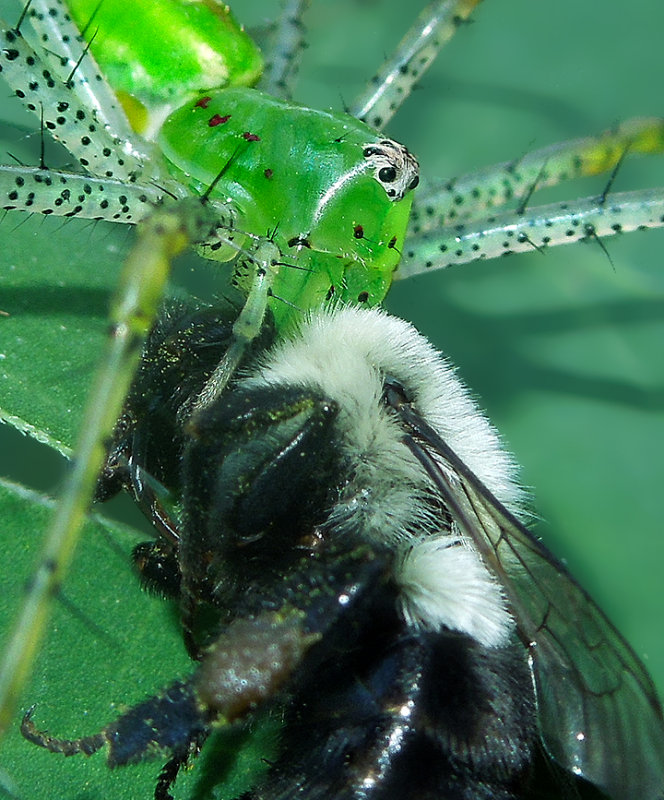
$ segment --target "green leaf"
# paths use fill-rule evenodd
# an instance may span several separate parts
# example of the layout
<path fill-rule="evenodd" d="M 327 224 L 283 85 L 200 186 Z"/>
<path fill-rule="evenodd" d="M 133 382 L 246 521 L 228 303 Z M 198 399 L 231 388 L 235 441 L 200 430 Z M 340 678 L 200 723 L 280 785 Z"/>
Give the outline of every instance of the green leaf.
<path fill-rule="evenodd" d="M 47 247 L 50 231 L 62 226 L 62 221 L 40 219 L 33 217 L 6 238 L 0 275 L 0 304 L 8 316 L 0 318 L 0 374 L 2 390 L 0 397 L 0 418 L 63 453 L 67 453 L 72 445 L 93 371 L 104 341 L 109 295 L 116 279 L 119 265 L 116 252 L 104 241 L 92 249 L 90 238 L 102 234 L 91 226 L 85 230 L 77 221 L 74 225 L 83 241 L 75 248 L 63 238 L 64 232 L 56 231 L 57 245 L 44 253 L 32 252 L 38 247 Z"/>
<path fill-rule="evenodd" d="M 39 730 L 48 730 L 51 735 L 70 739 L 97 733 L 129 707 L 167 687 L 177 677 L 186 677 L 193 669 L 182 642 L 177 605 L 143 592 L 130 567 L 130 552 L 139 539 L 135 530 L 95 515 L 85 526 L 75 563 L 58 599 L 47 637 L 35 665 L 33 678 L 20 701 L 20 715 L 36 703 L 33 720 Z M 21 737 L 19 715 L 2 745 L 0 789 L 25 800 L 90 800 L 111 795 L 117 800 L 151 796 L 158 773 L 169 754 L 155 754 L 153 760 L 111 771 L 106 766 L 104 749 L 88 759 L 81 755 L 69 759 L 38 748 Z M 266 768 L 264 759 L 274 756 L 279 720 L 265 720 L 262 725 L 218 731 L 207 745 L 205 755 L 193 763 L 193 769 L 183 772 L 177 783 L 177 797 L 210 797 L 229 800 L 248 788 L 254 775 Z M 0 481 L 0 519 L 4 520 L 0 548 L 0 563 L 12 565 L 0 575 L 0 649 L 8 634 L 8 624 L 15 619 L 41 544 L 42 532 L 54 505 L 50 498 L 5 481 Z"/>
<path fill-rule="evenodd" d="M 169 684 L 178 674 L 185 675 L 192 669 L 180 637 L 177 609 L 162 600 L 142 592 L 130 568 L 130 551 L 137 542 L 136 531 L 96 517 L 86 525 L 73 569 L 65 583 L 33 673 L 34 677 L 20 701 L 21 713 L 35 703 L 35 725 L 65 739 L 95 733 L 115 718 L 122 709 L 141 700 Z M 88 759 L 81 756 L 69 760 L 31 745 L 20 736 L 18 718 L 3 745 L 2 777 L 18 797 L 34 800 L 58 797 L 62 800 L 106 797 L 125 798 L 150 797 L 160 765 L 159 760 L 124 770 L 108 771 L 103 751 Z M 0 563 L 12 566 L 0 575 L 0 616 L 4 641 L 8 622 L 15 619 L 41 543 L 42 533 L 54 503 L 44 496 L 5 482 L 0 484 L 0 517 L 3 521 L 3 534 L 0 540 Z"/>

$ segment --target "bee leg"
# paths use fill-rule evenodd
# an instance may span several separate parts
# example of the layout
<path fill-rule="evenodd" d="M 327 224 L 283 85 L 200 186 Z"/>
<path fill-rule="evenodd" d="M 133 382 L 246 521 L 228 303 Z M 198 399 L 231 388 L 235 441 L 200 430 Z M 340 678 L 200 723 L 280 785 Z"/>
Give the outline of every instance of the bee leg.
<path fill-rule="evenodd" d="M 32 716 L 36 707 L 34 704 L 25 714 L 21 723 L 21 733 L 25 739 L 51 752 L 60 753 L 66 756 L 76 755 L 81 753 L 88 756 L 98 751 L 106 742 L 106 738 L 103 733 L 71 740 L 53 737 L 44 731 L 38 730 L 32 720 Z"/>
<path fill-rule="evenodd" d="M 132 551 L 132 559 L 138 572 L 142 587 L 148 591 L 166 598 L 178 598 L 180 593 L 181 575 L 177 558 L 177 553 L 168 543 L 159 539 L 155 541 L 143 542 L 135 546 Z"/>
<path fill-rule="evenodd" d="M 155 800 L 173 800 L 173 796 L 170 792 L 170 789 L 174 783 L 182 767 L 186 766 L 189 755 L 188 753 L 182 753 L 170 759 L 163 767 L 159 774 L 156 785 L 154 795 Z"/>
<path fill-rule="evenodd" d="M 188 654 L 192 660 L 199 661 L 202 659 L 203 649 L 196 636 L 197 622 L 200 603 L 194 594 L 185 590 L 182 594 L 180 601 L 181 609 L 181 620 L 183 640 Z"/>
<path fill-rule="evenodd" d="M 174 800 L 170 790 L 176 780 L 181 769 L 186 766 L 191 758 L 198 755 L 204 742 L 207 737 L 207 732 L 200 734 L 192 740 L 188 747 L 178 750 L 168 762 L 164 765 L 159 774 L 155 788 L 154 796 L 155 800 Z"/>

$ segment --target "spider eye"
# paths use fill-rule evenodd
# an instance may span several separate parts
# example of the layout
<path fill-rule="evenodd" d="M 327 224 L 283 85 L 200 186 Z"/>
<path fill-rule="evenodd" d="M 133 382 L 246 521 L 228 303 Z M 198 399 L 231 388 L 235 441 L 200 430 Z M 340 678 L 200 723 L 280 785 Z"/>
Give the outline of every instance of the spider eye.
<path fill-rule="evenodd" d="M 385 183 L 389 183 L 394 181 L 397 176 L 397 172 L 395 168 L 390 166 L 391 167 L 382 167 L 378 172 L 378 178 L 381 182 Z"/>
<path fill-rule="evenodd" d="M 373 156 L 382 154 L 382 151 L 380 149 L 373 146 L 367 146 L 363 151 L 363 155 L 365 158 L 369 158 Z"/>
<path fill-rule="evenodd" d="M 384 139 L 377 143 L 367 143 L 362 150 L 364 158 L 367 159 L 369 168 L 373 168 L 373 176 L 382 187 L 389 199 L 393 201 L 401 200 L 407 192 L 418 184 L 418 162 L 403 145 L 388 139 Z"/>

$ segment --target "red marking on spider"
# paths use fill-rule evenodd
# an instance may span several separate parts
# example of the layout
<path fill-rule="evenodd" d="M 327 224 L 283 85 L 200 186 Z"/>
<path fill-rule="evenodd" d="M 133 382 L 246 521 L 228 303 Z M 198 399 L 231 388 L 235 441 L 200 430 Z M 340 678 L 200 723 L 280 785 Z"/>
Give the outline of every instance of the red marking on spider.
<path fill-rule="evenodd" d="M 208 124 L 209 127 L 215 127 L 221 124 L 225 123 L 229 120 L 231 116 L 230 114 L 222 116 L 218 114 L 215 114 L 209 119 Z"/>
<path fill-rule="evenodd" d="M 210 96 L 206 96 L 201 98 L 197 101 L 196 102 L 194 107 L 199 107 L 205 109 L 207 108 L 212 98 Z"/>
<path fill-rule="evenodd" d="M 260 137 L 257 135 L 250 132 L 245 132 L 241 135 L 246 141 L 253 142 L 260 141 Z"/>
<path fill-rule="evenodd" d="M 362 239 L 364 236 L 364 231 L 362 225 L 359 225 L 359 224 L 355 226 L 353 234 L 355 239 Z"/>

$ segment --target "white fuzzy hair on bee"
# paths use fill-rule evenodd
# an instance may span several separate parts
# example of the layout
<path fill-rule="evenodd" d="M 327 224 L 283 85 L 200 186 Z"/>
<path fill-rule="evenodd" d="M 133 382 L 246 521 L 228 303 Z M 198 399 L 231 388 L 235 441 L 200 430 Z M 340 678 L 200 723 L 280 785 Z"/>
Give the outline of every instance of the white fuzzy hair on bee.
<path fill-rule="evenodd" d="M 387 542 L 399 552 L 397 581 L 402 588 L 403 614 L 410 624 L 432 630 L 447 628 L 468 634 L 485 646 L 503 645 L 514 626 L 501 589 L 470 542 L 454 526 L 441 522 L 430 501 L 435 490 L 428 475 L 403 442 L 403 429 L 383 401 L 385 379 L 394 379 L 403 386 L 415 409 L 430 424 L 489 489 L 508 508 L 519 516 L 522 492 L 515 480 L 515 463 L 503 447 L 498 436 L 448 362 L 413 326 L 378 309 L 341 308 L 309 316 L 294 335 L 269 351 L 253 372 L 239 383 L 244 388 L 295 386 L 318 391 L 338 406 L 338 436 L 350 478 L 331 511 L 327 525 L 343 536 L 343 530 L 359 531 L 370 541 Z"/>

